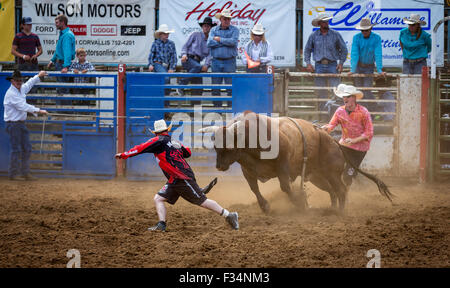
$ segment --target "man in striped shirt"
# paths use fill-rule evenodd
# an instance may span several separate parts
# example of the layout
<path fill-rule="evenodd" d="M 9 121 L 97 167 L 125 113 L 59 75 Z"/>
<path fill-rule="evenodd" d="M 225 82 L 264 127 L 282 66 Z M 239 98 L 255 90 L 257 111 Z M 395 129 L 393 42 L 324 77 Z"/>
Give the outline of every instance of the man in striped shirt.
<path fill-rule="evenodd" d="M 32 26 L 32 18 L 28 17 L 23 17 L 21 23 L 21 32 L 16 35 L 13 41 L 11 52 L 16 58 L 16 62 L 18 66 L 19 71 L 39 71 L 38 62 L 38 58 L 42 53 L 42 48 L 39 37 L 35 34 L 31 32 Z"/>

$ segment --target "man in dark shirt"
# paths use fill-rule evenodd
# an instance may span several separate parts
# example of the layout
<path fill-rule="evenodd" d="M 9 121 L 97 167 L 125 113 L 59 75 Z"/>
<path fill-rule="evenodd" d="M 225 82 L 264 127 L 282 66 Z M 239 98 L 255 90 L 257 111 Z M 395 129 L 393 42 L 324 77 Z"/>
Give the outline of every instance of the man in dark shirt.
<path fill-rule="evenodd" d="M 184 69 L 189 73 L 197 73 L 206 72 L 211 64 L 212 56 L 211 58 L 210 50 L 207 45 L 208 36 L 211 28 L 217 25 L 210 17 L 205 17 L 204 21 L 199 23 L 201 27 L 202 31 L 193 32 L 183 46 L 181 52 L 181 62 Z M 180 79 L 180 85 L 186 85 L 190 82 L 193 84 L 203 84 L 202 78 L 197 77 L 195 78 L 184 78 Z M 202 89 L 193 89 L 193 95 L 202 95 Z M 182 89 L 177 89 L 177 93 L 181 96 L 185 95 Z M 200 101 L 192 101 L 192 105 L 200 104 Z M 205 60 L 203 64 L 200 63 Z"/>
<path fill-rule="evenodd" d="M 12 45 L 11 54 L 17 57 L 16 62 L 18 65 L 18 70 L 23 71 L 37 71 L 39 70 L 37 58 L 42 54 L 42 48 L 39 37 L 35 34 L 31 32 L 32 26 L 32 19 L 29 17 L 23 17 L 21 23 L 21 32 L 16 35 L 13 41 Z"/>
<path fill-rule="evenodd" d="M 168 180 L 161 190 L 155 195 L 154 200 L 159 220 L 155 226 L 148 228 L 149 231 L 166 231 L 166 210 L 164 202 L 174 205 L 180 196 L 189 202 L 215 212 L 224 217 L 228 223 L 233 229 L 238 230 L 239 228 L 237 212 L 230 212 L 219 205 L 216 201 L 206 198 L 205 194 L 207 194 L 217 182 L 217 177 L 206 187 L 202 190 L 197 184 L 194 173 L 189 165 L 184 158 L 190 157 L 191 153 L 190 149 L 171 139 L 171 137 L 168 133 L 172 126 L 168 127 L 164 120 L 159 120 L 154 123 L 154 131 L 151 131 L 157 136 L 144 143 L 136 146 L 126 152 L 116 154 L 114 158 L 121 159 L 126 159 L 144 153 L 154 153 L 161 169 Z"/>

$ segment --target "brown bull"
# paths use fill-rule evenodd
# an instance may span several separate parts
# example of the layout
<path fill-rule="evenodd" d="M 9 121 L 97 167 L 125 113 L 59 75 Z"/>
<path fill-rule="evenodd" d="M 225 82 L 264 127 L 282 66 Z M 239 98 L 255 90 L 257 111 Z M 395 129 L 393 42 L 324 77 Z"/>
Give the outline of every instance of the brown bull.
<path fill-rule="evenodd" d="M 296 195 L 291 187 L 297 176 L 301 176 L 304 160 L 304 143 L 306 148 L 306 157 L 305 182 L 309 181 L 319 188 L 329 193 L 332 207 L 336 209 L 338 201 L 340 210 L 344 209 L 348 190 L 351 182 L 344 182 L 343 174 L 345 170 L 346 159 L 338 143 L 329 135 L 309 122 L 301 119 L 294 119 L 286 117 L 273 118 L 247 111 L 243 115 L 237 118 L 226 127 L 212 126 L 201 129 L 200 132 L 214 132 L 215 144 L 215 150 L 217 154 L 216 168 L 221 171 L 225 171 L 235 162 L 240 163 L 243 174 L 252 190 L 256 196 L 260 207 L 266 214 L 269 210 L 269 204 L 260 192 L 257 181 L 265 182 L 272 178 L 278 177 L 282 191 L 288 194 L 292 202 L 302 209 L 308 208 L 305 192 Z M 279 152 L 273 159 L 262 159 L 261 152 L 266 152 L 270 149 L 261 144 L 260 133 L 265 130 L 264 134 L 269 135 L 269 141 L 273 127 L 278 128 Z M 358 171 L 376 183 L 381 194 L 389 199 L 391 195 L 385 184 L 375 177 L 354 167 Z M 251 132 L 257 125 L 257 146 L 251 146 Z M 238 143 L 245 135 L 245 146 L 239 147 Z"/>

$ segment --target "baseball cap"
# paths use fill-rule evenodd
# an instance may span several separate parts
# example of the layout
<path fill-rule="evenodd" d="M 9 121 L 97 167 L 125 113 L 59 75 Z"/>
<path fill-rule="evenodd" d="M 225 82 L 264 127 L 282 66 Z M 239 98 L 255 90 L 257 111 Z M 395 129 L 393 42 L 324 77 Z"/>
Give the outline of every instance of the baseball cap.
<path fill-rule="evenodd" d="M 32 24 L 32 18 L 30 17 L 23 17 L 22 20 L 22 24 Z"/>

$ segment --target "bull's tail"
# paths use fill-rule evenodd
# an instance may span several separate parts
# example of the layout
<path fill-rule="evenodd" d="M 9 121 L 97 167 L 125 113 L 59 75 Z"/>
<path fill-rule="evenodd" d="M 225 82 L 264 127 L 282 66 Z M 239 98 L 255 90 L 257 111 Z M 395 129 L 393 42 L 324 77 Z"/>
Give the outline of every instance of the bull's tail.
<path fill-rule="evenodd" d="M 374 182 L 378 187 L 378 189 L 381 195 L 385 197 L 392 203 L 392 198 L 395 197 L 390 191 L 387 185 L 381 180 L 374 175 L 368 173 L 361 170 L 352 163 L 347 156 L 345 151 L 336 139 L 334 139 L 334 140 L 339 147 L 342 152 L 347 163 L 354 169 Z"/>

